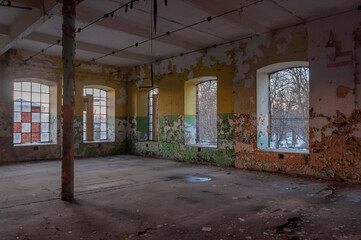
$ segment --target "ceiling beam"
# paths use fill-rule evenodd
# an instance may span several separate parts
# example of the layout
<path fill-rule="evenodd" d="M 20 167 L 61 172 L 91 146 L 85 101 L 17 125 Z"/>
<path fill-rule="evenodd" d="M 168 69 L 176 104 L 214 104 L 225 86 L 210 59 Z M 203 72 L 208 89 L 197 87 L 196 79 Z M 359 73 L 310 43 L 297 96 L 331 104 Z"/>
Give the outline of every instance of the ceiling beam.
<path fill-rule="evenodd" d="M 35 9 L 26 11 L 17 18 L 9 27 L 9 35 L 7 40 L 0 43 L 0 55 L 4 53 L 14 46 L 17 41 L 25 37 L 35 30 L 35 28 L 39 26 L 44 23 L 44 21 L 48 20 L 52 15 L 60 11 L 62 5 L 55 0 L 46 0 L 44 12 L 46 12 L 45 16 L 43 15 L 43 11 L 39 9 Z"/>
<path fill-rule="evenodd" d="M 77 49 L 85 51 L 104 55 L 107 54 L 111 53 L 114 49 L 84 42 L 82 42 L 76 41 L 76 49 Z M 151 62 L 157 60 L 153 57 L 141 54 L 134 53 L 126 51 L 122 51 L 117 53 L 116 53 L 111 57 L 118 57 L 120 58 L 136 60 L 142 62 Z M 62 38 L 45 34 L 36 32 L 33 32 L 24 39 L 26 39 L 43 43 L 50 44 L 48 45 L 58 42 L 56 41 Z M 61 43 L 58 45 L 61 46 Z"/>
<path fill-rule="evenodd" d="M 280 4 L 273 0 L 269 0 L 270 4 L 271 3 L 276 7 L 282 10 L 286 13 L 291 15 L 296 18 L 301 22 L 305 22 L 305 20 L 294 13 L 290 10 Z"/>
<path fill-rule="evenodd" d="M 149 27 L 129 20 L 129 19 L 117 17 L 113 18 L 104 19 L 96 23 L 96 25 L 104 27 L 121 32 L 122 32 L 140 37 L 148 39 L 151 36 Z M 178 36 L 170 35 L 169 36 L 165 36 L 153 41 L 157 41 L 178 47 L 190 50 L 196 50 L 202 47 L 191 42 L 187 40 L 182 39 Z M 84 22 L 88 23 L 93 21 L 97 18 L 102 16 L 105 13 L 99 13 L 99 12 L 82 6 L 82 7 L 77 10 L 77 19 Z M 169 30 L 159 29 L 156 30 L 160 33 L 165 33 Z"/>
<path fill-rule="evenodd" d="M 23 5 L 28 7 L 37 8 L 39 9 L 42 8 L 42 1 L 38 0 L 11 0 L 11 3 L 15 3 Z"/>
<path fill-rule="evenodd" d="M 266 32 L 270 30 L 265 26 L 246 17 L 242 15 L 242 13 L 239 14 L 235 13 L 231 13 L 233 14 L 229 14 L 222 16 L 222 19 L 226 20 L 231 23 L 240 25 L 241 26 L 255 33 L 262 33 Z M 224 6 L 226 5 L 219 4 L 219 0 L 183 0 L 185 3 L 189 5 L 197 8 L 210 14 L 215 15 L 219 15 L 225 12 L 232 10 L 233 9 L 228 9 Z"/>

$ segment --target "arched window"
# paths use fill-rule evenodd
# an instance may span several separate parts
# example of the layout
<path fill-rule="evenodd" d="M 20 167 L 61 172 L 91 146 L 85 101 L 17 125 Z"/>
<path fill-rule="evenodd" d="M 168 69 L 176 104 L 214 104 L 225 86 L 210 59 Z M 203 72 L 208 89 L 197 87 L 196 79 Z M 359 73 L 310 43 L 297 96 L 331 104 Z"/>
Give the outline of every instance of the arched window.
<path fill-rule="evenodd" d="M 295 151 L 308 151 L 309 139 L 309 69 L 305 63 L 290 62 L 271 66 L 258 73 L 257 85 L 257 95 L 258 129 L 258 148 L 262 150 Z"/>
<path fill-rule="evenodd" d="M 159 127 L 158 118 L 158 108 L 159 90 L 160 89 L 156 88 L 151 90 L 148 93 L 148 140 L 152 140 L 157 141 L 158 139 L 158 125 Z"/>
<path fill-rule="evenodd" d="M 114 139 L 114 90 L 111 90 L 105 87 L 103 88 L 99 88 L 90 86 L 84 88 L 83 91 L 84 104 L 83 113 L 83 137 L 84 141 L 113 141 Z"/>
<path fill-rule="evenodd" d="M 217 147 L 217 81 L 216 77 L 200 77 L 202 78 L 197 78 L 186 81 L 184 86 L 185 96 L 185 144 L 190 145 L 195 145 L 207 147 Z"/>
<path fill-rule="evenodd" d="M 49 143 L 52 142 L 51 132 L 50 111 L 50 85 L 27 81 L 21 82 L 14 82 L 13 94 L 14 106 L 14 117 L 13 144 L 19 144 Z"/>

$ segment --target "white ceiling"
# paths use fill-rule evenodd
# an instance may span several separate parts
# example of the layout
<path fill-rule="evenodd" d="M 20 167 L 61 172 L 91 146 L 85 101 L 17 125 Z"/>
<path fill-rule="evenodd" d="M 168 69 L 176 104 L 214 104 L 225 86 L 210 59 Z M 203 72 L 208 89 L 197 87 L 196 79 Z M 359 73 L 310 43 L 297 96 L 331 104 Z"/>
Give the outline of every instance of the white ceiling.
<path fill-rule="evenodd" d="M 168 0 L 168 6 L 164 6 L 164 0 L 158 0 L 157 34 L 160 35 L 203 20 L 210 16 L 214 16 L 244 6 L 243 10 L 229 14 L 158 39 L 139 46 L 128 49 L 112 56 L 104 57 L 96 62 L 122 66 L 130 66 L 168 57 L 183 52 L 194 50 L 237 39 L 256 33 L 262 33 L 329 15 L 357 8 L 359 1 L 355 0 L 226 0 Z M 61 38 L 61 28 L 62 24 L 61 7 L 55 0 L 39 0 L 11 0 L 13 5 L 33 7 L 33 10 L 23 10 L 14 8 L 0 7 L 0 54 L 11 48 L 22 49 L 35 53 L 55 42 Z M 77 34 L 76 38 L 77 44 L 76 59 L 89 61 L 106 54 L 135 44 L 151 37 L 151 0 L 140 0 L 133 4 L 133 8 L 125 12 L 124 8 L 116 12 L 113 18 L 103 19 Z M 130 0 L 85 0 L 77 6 L 77 18 L 76 27 L 80 28 L 129 1 Z M 45 52 L 50 55 L 61 56 L 61 46 L 54 46 Z"/>

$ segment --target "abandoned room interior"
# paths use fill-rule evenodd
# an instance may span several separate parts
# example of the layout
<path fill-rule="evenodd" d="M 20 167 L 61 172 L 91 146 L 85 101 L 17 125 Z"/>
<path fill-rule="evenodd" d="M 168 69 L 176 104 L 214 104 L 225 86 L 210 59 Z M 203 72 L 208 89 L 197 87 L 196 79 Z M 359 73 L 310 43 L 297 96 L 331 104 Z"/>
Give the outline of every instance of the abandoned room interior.
<path fill-rule="evenodd" d="M 0 0 L 0 240 L 79 239 L 111 240 L 150 239 L 290 239 L 294 240 L 333 239 L 361 240 L 361 2 L 357 0 L 84 0 Z"/>

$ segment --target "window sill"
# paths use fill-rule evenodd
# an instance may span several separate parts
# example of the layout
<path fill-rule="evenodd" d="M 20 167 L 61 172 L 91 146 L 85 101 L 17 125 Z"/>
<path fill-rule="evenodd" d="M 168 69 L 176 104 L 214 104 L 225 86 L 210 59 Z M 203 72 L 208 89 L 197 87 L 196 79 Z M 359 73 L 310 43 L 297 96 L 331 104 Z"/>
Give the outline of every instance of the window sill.
<path fill-rule="evenodd" d="M 213 145 L 209 144 L 208 145 L 200 144 L 185 144 L 185 146 L 194 147 L 209 148 L 217 148 L 217 145 Z"/>
<path fill-rule="evenodd" d="M 56 143 L 32 143 L 26 144 L 28 143 L 25 143 L 21 144 L 15 144 L 12 146 L 17 147 L 26 147 L 41 146 L 53 146 L 58 144 Z"/>
<path fill-rule="evenodd" d="M 92 143 L 113 143 L 116 141 L 114 140 L 98 140 L 94 141 L 83 141 L 83 143 L 91 144 Z"/>
<path fill-rule="evenodd" d="M 296 153 L 305 154 L 309 154 L 309 150 L 307 149 L 279 149 L 265 148 L 267 149 L 258 149 L 259 151 L 270 152 L 287 153 Z"/>

